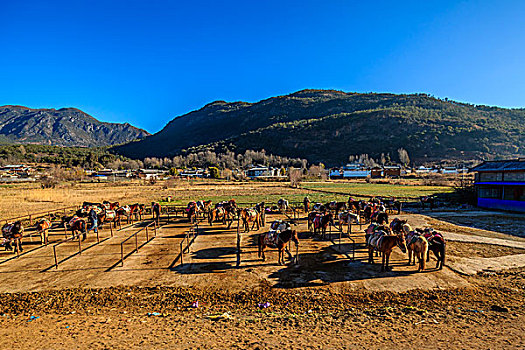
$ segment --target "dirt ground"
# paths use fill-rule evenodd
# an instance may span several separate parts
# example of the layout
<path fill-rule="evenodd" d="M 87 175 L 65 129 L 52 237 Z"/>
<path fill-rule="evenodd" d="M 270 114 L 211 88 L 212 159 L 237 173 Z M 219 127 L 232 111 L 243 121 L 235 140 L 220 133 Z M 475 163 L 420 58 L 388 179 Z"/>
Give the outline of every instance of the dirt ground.
<path fill-rule="evenodd" d="M 407 258 L 396 247 L 391 259 L 393 271 L 380 273 L 377 257 L 375 265 L 367 264 L 363 227 L 353 224 L 351 237 L 340 237 L 333 229 L 332 241 L 310 235 L 304 218 L 295 222 L 300 239 L 298 264 L 277 265 L 277 251 L 269 249 L 265 263 L 258 258 L 256 237 L 267 228 L 241 234 L 241 265 L 236 267 L 236 223 L 229 229 L 220 223 L 199 225 L 198 234 L 181 262 L 178 258 L 181 241 L 190 226 L 185 218 L 163 218 L 156 237 L 147 242 L 144 228 L 137 236 L 138 253 L 133 239 L 123 246 L 125 259 L 121 267 L 121 242 L 152 220 L 148 217 L 142 222 L 110 233 L 107 227 L 100 232 L 100 244 L 92 232 L 81 245 L 83 254 L 78 254 L 78 240 L 56 246 L 59 268 L 54 267 L 53 244 L 39 249 L 39 242 L 26 240 L 26 254 L 14 259 L 11 252 L 0 251 L 0 333 L 3 337 L 1 348 L 61 349 L 200 348 L 284 349 L 306 348 L 329 349 L 364 348 L 525 348 L 525 239 L 495 230 L 475 229 L 441 218 L 406 213 L 401 215 L 414 227 L 432 226 L 443 232 L 447 241 L 447 261 L 444 270 L 434 270 L 435 260 L 431 259 L 424 272 L 417 273 L 415 266 L 406 266 Z M 57 242 L 65 236 L 59 228 L 52 231 L 51 240 Z M 281 214 L 269 214 L 266 221 L 285 217 Z"/>

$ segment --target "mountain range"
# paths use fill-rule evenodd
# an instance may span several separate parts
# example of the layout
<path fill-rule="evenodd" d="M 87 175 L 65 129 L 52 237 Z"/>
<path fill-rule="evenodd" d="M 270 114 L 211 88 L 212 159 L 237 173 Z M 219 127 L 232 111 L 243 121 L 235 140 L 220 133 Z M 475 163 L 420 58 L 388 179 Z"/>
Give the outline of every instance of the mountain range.
<path fill-rule="evenodd" d="M 0 143 L 9 143 L 42 144 L 46 145 L 91 147 L 115 145 L 146 137 L 150 134 L 144 130 L 135 127 L 127 123 L 122 124 L 102 122 L 76 108 L 48 109 L 32 109 L 21 106 L 0 106 Z"/>
<path fill-rule="evenodd" d="M 173 119 L 160 131 L 141 140 L 114 147 L 113 151 L 132 158 L 157 157 L 166 157 L 205 150 L 242 152 L 248 149 L 259 150 L 263 149 L 272 154 L 284 156 L 305 158 L 312 162 L 323 162 L 329 165 L 337 165 L 345 163 L 350 155 L 367 154 L 377 159 L 382 153 L 397 157 L 397 149 L 402 148 L 407 150 L 411 159 L 417 162 L 449 160 L 468 160 L 512 157 L 525 154 L 525 109 L 510 109 L 461 103 L 449 100 L 438 99 L 426 94 L 351 93 L 331 90 L 303 90 L 288 95 L 269 98 L 255 103 L 215 101 L 197 110 Z"/>

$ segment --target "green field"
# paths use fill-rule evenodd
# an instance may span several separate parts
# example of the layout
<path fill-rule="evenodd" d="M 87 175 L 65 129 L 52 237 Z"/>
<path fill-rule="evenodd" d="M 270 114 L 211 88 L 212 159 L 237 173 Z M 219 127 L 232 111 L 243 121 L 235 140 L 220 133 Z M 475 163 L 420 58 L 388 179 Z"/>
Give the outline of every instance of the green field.
<path fill-rule="evenodd" d="M 365 183 L 331 183 L 324 182 L 320 183 L 305 183 L 301 184 L 301 188 L 343 193 L 350 195 L 361 196 L 365 197 L 372 196 L 394 197 L 398 198 L 403 197 L 411 197 L 416 198 L 422 196 L 431 195 L 439 193 L 448 193 L 453 192 L 454 188 L 445 186 L 404 185 L 383 184 Z"/>
<path fill-rule="evenodd" d="M 429 195 L 440 193 L 449 193 L 453 191 L 453 187 L 439 186 L 391 185 L 387 184 L 350 183 L 314 182 L 301 183 L 301 188 L 292 189 L 286 183 L 282 183 L 277 186 L 271 184 L 255 189 L 245 188 L 241 185 L 237 189 L 228 191 L 199 189 L 198 185 L 191 190 L 182 192 L 178 192 L 174 195 L 171 204 L 184 205 L 193 200 L 211 200 L 215 203 L 234 198 L 239 204 L 248 203 L 258 203 L 263 201 L 268 205 L 275 205 L 280 198 L 285 198 L 291 203 L 302 203 L 305 196 L 309 197 L 311 202 L 317 202 L 326 203 L 333 200 L 340 201 L 347 201 L 350 195 L 356 197 L 365 198 L 372 196 L 397 197 L 395 198 L 409 197 L 416 198 L 420 196 Z M 311 190 L 319 190 L 327 192 L 316 192 Z M 169 204 L 166 202 L 161 200 L 161 204 Z"/>

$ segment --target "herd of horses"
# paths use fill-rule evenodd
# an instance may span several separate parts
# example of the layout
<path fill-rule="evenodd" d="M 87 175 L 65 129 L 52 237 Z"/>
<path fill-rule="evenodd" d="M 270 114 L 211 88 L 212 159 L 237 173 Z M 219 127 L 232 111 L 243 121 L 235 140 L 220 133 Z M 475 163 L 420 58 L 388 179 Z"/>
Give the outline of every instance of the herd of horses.
<path fill-rule="evenodd" d="M 408 264 L 415 264 L 418 260 L 418 271 L 425 270 L 425 261 L 429 261 L 431 250 L 437 259 L 436 268 L 442 269 L 445 259 L 445 240 L 443 235 L 429 228 L 412 228 L 406 221 L 398 218 L 389 221 L 389 213 L 401 211 L 401 203 L 392 198 L 373 197 L 367 201 L 350 198 L 345 202 L 311 203 L 307 196 L 302 202 L 309 230 L 314 235 L 326 240 L 327 226 L 331 225 L 342 234 L 344 224 L 348 227 L 346 234 L 350 234 L 352 225 L 368 225 L 365 231 L 365 243 L 368 250 L 368 262 L 374 264 L 374 256 L 382 255 L 381 271 L 390 271 L 389 258 L 394 248 L 398 246 L 403 253 L 408 253 Z M 213 205 L 212 201 L 190 201 L 185 210 L 190 223 L 196 223 L 198 219 L 207 220 L 210 226 L 218 222 L 230 227 L 237 219 L 244 232 L 265 228 L 265 216 L 268 211 L 277 210 L 289 217 L 289 221 L 277 220 L 271 223 L 268 231 L 260 234 L 257 239 L 259 257 L 264 261 L 267 247 L 279 249 L 278 264 L 284 264 L 284 253 L 288 253 L 289 258 L 297 261 L 297 252 L 294 259 L 288 248 L 288 242 L 294 242 L 298 252 L 299 241 L 297 231 L 291 227 L 297 224 L 286 213 L 291 207 L 286 199 L 280 198 L 275 206 L 268 208 L 263 201 L 249 208 L 240 208 L 234 199 L 217 203 Z M 81 233 L 84 241 L 89 230 L 90 223 L 88 217 L 94 210 L 100 229 L 105 223 L 117 227 L 124 218 L 128 224 L 135 220 L 142 220 L 146 205 L 137 203 L 123 206 L 118 202 L 105 201 L 101 203 L 84 202 L 73 216 L 63 216 L 58 224 L 75 237 Z M 24 235 L 24 228 L 21 221 L 6 224 L 2 227 L 3 245 L 6 250 L 13 250 L 17 253 L 22 251 L 22 239 Z M 40 233 L 41 245 L 48 244 L 48 232 L 52 225 L 50 219 L 44 218 L 36 222 L 36 230 Z M 160 205 L 152 202 L 152 212 L 154 220 L 158 220 L 160 216 Z"/>
<path fill-rule="evenodd" d="M 121 206 L 119 202 L 114 202 L 104 201 L 100 203 L 84 202 L 80 208 L 72 215 L 65 215 L 60 217 L 60 221 L 53 222 L 48 218 L 42 218 L 37 221 L 35 225 L 36 230 L 40 235 L 41 245 L 49 244 L 49 230 L 53 225 L 64 228 L 66 233 L 70 231 L 73 238 L 82 233 L 82 240 L 86 239 L 89 228 L 89 224 L 88 216 L 91 210 L 95 211 L 97 218 L 98 228 L 102 228 L 103 224 L 109 224 L 115 227 L 120 226 L 123 219 L 129 224 L 136 220 L 141 220 L 145 210 L 145 205 L 137 203 L 129 205 Z M 21 220 L 11 223 L 6 223 L 2 228 L 2 241 L 0 245 L 4 247 L 6 251 L 9 250 L 18 253 L 23 251 L 22 242 L 24 235 L 24 228 Z"/>
<path fill-rule="evenodd" d="M 367 201 L 350 198 L 345 202 L 312 203 L 307 196 L 303 201 L 303 209 L 307 216 L 308 230 L 315 236 L 326 239 L 328 226 L 331 225 L 342 234 L 344 224 L 348 229 L 346 234 L 350 234 L 352 225 L 368 225 L 365 231 L 365 240 L 368 250 L 369 262 L 374 264 L 374 254 L 382 256 L 381 271 L 390 270 L 389 259 L 394 247 L 399 247 L 403 253 L 408 253 L 408 264 L 415 264 L 416 257 L 418 261 L 418 271 L 425 270 L 425 261 L 429 261 L 431 250 L 437 258 L 436 268 L 442 269 L 445 258 L 445 241 L 443 235 L 429 228 L 419 228 L 413 229 L 405 220 L 395 219 L 389 222 L 389 213 L 401 213 L 401 203 L 393 198 L 372 197 Z M 234 221 L 238 220 L 245 233 L 251 230 L 258 230 L 265 226 L 265 215 L 267 211 L 277 210 L 290 218 L 285 226 L 284 221 L 278 220 L 273 222 L 268 231 L 260 234 L 257 240 L 259 257 L 265 259 L 264 251 L 268 247 L 279 249 L 278 263 L 283 265 L 285 252 L 292 258 L 287 246 L 288 242 L 293 241 L 298 249 L 299 241 L 297 233 L 291 226 L 296 224 L 286 213 L 291 208 L 289 203 L 286 199 L 282 198 L 277 201 L 277 206 L 268 208 L 263 201 L 250 208 L 240 208 L 234 199 L 214 204 L 210 201 L 193 201 L 188 203 L 186 210 L 189 221 L 193 223 L 200 214 L 204 221 L 206 217 L 210 226 L 219 221 L 230 228 Z"/>

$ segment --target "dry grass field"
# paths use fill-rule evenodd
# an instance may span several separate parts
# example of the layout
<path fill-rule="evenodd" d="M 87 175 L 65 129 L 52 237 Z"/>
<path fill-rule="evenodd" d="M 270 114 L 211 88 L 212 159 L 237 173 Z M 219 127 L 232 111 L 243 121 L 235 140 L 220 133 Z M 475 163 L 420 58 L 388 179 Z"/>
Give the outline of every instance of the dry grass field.
<path fill-rule="evenodd" d="M 146 243 L 143 230 L 138 239 L 139 250 L 135 253 L 133 239 L 123 246 L 129 257 L 119 265 L 121 242 L 145 225 L 141 222 L 110 233 L 107 227 L 101 230 L 100 244 L 91 232 L 82 244 L 82 254 L 74 255 L 79 247 L 76 241 L 59 245 L 59 268 L 54 267 L 52 244 L 41 248 L 38 241 L 25 239 L 26 254 L 16 260 L 11 252 L 0 251 L 0 333 L 3 337 L 2 348 L 39 349 L 121 349 L 198 348 L 285 349 L 308 348 L 322 349 L 467 348 L 523 348 L 525 329 L 525 239 L 498 231 L 497 225 L 474 229 L 461 222 L 455 225 L 458 215 L 468 217 L 468 211 L 443 213 L 404 213 L 400 215 L 416 227 L 432 226 L 444 233 L 448 243 L 447 266 L 442 270 L 434 270 L 435 260 L 431 260 L 424 272 L 417 273 L 414 266 L 406 266 L 406 257 L 397 247 L 392 256 L 393 272 L 380 273 L 377 264 L 368 264 L 363 229 L 356 225 L 350 238 L 323 240 L 310 236 L 303 213 L 293 227 L 300 233 L 299 264 L 276 265 L 277 252 L 270 248 L 267 261 L 262 262 L 257 255 L 257 238 L 266 228 L 241 234 L 241 265 L 236 267 L 236 224 L 229 229 L 220 223 L 201 223 L 198 235 L 181 262 L 176 255 L 190 225 L 185 218 L 162 218 L 157 237 Z M 451 188 L 430 186 L 422 187 L 402 184 L 328 183 L 305 183 L 298 190 L 282 183 L 171 180 L 154 184 L 142 182 L 63 184 L 53 189 L 42 189 L 35 185 L 19 184 L 0 188 L 0 219 L 79 204 L 83 201 L 119 201 L 124 204 L 164 201 L 170 195 L 174 203 L 184 204 L 191 200 L 210 199 L 215 202 L 235 198 L 239 203 L 264 201 L 273 205 L 280 197 L 299 202 L 307 194 L 313 201 L 346 200 L 348 196 L 329 194 L 333 192 L 408 196 L 446 192 Z M 50 240 L 59 242 L 64 233 L 58 228 L 52 230 Z M 268 221 L 285 217 L 278 213 L 268 214 Z M 519 228 L 520 219 L 505 218 Z M 355 260 L 350 259 L 352 246 L 355 250 Z M 309 187 L 327 192 L 308 191 Z"/>

